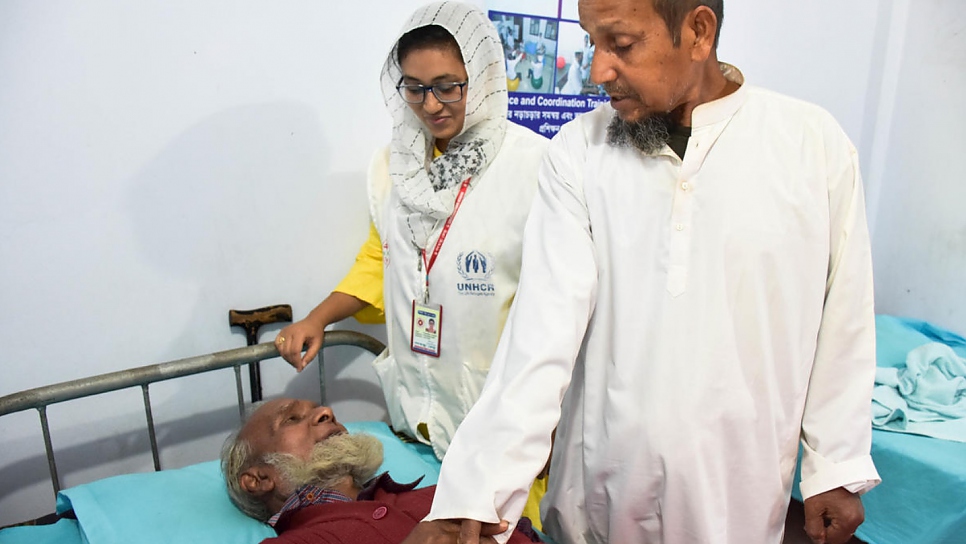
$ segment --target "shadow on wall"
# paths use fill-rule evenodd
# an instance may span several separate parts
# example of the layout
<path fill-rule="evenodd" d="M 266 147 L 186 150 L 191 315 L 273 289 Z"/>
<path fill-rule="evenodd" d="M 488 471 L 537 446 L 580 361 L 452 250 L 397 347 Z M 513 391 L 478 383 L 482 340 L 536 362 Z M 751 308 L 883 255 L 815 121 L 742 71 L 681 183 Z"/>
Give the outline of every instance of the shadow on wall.
<path fill-rule="evenodd" d="M 237 107 L 211 116 L 180 134 L 128 182 L 127 203 L 136 244 L 146 264 L 167 282 L 176 282 L 177 296 L 195 302 L 192 307 L 169 307 L 171 322 L 157 325 L 158 334 L 170 339 L 163 360 L 243 346 L 246 338 L 240 329 L 227 326 L 228 309 L 248 309 L 274 304 L 292 304 L 296 320 L 323 298 L 336 283 L 327 284 L 327 272 L 336 280 L 347 270 L 367 231 L 368 205 L 365 195 L 365 164 L 359 164 L 359 172 L 330 172 L 324 128 L 315 108 L 299 103 L 270 103 Z M 285 323 L 262 326 L 259 341 L 269 341 Z M 359 240 L 345 238 L 347 218 L 358 224 Z M 218 342 L 209 337 L 212 331 L 219 335 Z M 151 319 L 150 311 L 145 313 L 146 326 Z M 340 262 L 329 262 L 335 254 Z"/>
<path fill-rule="evenodd" d="M 166 295 L 158 298 L 143 313 L 145 332 L 165 340 L 153 339 L 159 359 L 168 360 L 243 346 L 247 343 L 228 326 L 228 309 L 290 302 L 291 286 L 308 286 L 315 271 L 298 252 L 316 238 L 310 235 L 325 228 L 317 209 L 327 187 L 322 181 L 328 164 L 322 124 L 314 107 L 289 101 L 237 106 L 206 117 L 180 134 L 129 180 L 125 209 L 129 211 L 134 239 L 144 264 L 159 277 L 145 282 L 165 285 Z M 175 383 L 162 403 L 171 420 L 185 422 L 198 414 L 235 403 L 235 388 L 231 381 L 211 392 L 189 382 Z M 163 445 L 182 444 L 200 436 L 226 431 L 224 425 L 198 429 L 170 425 Z M 178 466 L 198 460 L 198 453 L 176 448 L 166 451 L 168 465 Z"/>

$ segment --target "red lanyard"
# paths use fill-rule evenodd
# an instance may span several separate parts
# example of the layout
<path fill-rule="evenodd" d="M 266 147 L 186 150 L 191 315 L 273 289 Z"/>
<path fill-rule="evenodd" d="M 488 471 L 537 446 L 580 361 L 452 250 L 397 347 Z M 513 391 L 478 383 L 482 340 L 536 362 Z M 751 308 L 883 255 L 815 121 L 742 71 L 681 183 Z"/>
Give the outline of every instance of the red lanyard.
<path fill-rule="evenodd" d="M 467 178 L 462 184 L 456 197 L 453 210 L 451 214 L 447 219 L 440 234 L 430 258 L 427 263 L 426 253 L 425 249 L 421 249 L 422 261 L 424 265 L 426 277 L 425 282 L 426 290 L 424 294 L 428 296 L 429 273 L 435 262 L 454 219 L 461 205 L 470 184 L 471 178 Z"/>

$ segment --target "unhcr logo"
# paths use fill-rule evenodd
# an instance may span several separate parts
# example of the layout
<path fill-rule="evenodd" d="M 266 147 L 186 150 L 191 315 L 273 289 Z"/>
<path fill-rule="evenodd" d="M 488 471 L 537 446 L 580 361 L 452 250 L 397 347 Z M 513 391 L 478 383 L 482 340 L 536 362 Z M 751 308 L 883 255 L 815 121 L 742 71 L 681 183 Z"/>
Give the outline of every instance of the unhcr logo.
<path fill-rule="evenodd" d="M 475 250 L 465 253 L 460 253 L 457 258 L 457 268 L 460 275 L 465 281 L 457 283 L 457 289 L 460 294 L 482 296 L 495 296 L 495 285 L 488 280 L 495 270 L 495 258 L 480 251 Z"/>

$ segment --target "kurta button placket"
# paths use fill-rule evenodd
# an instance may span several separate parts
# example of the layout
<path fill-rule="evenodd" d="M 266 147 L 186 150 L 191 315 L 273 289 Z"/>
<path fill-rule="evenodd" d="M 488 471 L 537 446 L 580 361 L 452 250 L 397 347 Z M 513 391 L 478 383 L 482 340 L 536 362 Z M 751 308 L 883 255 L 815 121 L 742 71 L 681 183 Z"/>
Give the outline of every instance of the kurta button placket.
<path fill-rule="evenodd" d="M 667 275 L 667 292 L 674 298 L 686 291 L 690 259 L 692 226 L 695 194 L 694 185 L 695 179 L 710 151 L 727 124 L 727 120 L 716 122 L 712 125 L 702 125 L 699 118 L 692 130 L 688 151 L 681 163 L 676 182 L 678 190 L 674 190 L 672 194 L 670 225 L 668 244 L 669 253 Z"/>
<path fill-rule="evenodd" d="M 671 231 L 671 237 L 668 241 L 669 245 L 670 259 L 668 271 L 667 290 L 672 297 L 678 296 L 684 292 L 686 288 L 688 264 L 688 253 L 690 249 L 690 236 L 685 230 L 686 224 L 691 222 L 692 200 L 693 195 L 690 191 L 676 191 L 672 198 Z M 677 186 L 683 188 L 685 182 L 681 182 Z"/>
<path fill-rule="evenodd" d="M 373 511 L 372 516 L 373 520 L 379 520 L 385 517 L 388 513 L 388 509 L 384 506 L 380 506 Z"/>

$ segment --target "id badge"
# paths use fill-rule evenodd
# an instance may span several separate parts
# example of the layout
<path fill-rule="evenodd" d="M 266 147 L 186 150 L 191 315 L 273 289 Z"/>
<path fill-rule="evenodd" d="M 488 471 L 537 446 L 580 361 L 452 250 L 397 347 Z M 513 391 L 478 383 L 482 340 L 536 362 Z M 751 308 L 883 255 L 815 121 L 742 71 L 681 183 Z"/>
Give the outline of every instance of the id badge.
<path fill-rule="evenodd" d="M 411 327 L 411 347 L 412 351 L 438 358 L 440 354 L 440 335 L 442 320 L 442 306 L 432 304 L 420 304 L 414 300 Z"/>

